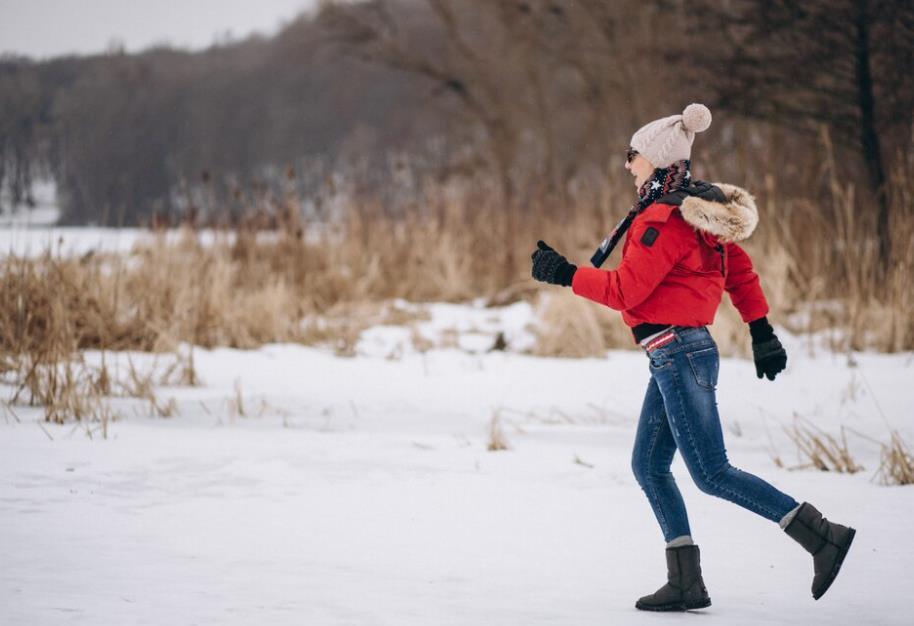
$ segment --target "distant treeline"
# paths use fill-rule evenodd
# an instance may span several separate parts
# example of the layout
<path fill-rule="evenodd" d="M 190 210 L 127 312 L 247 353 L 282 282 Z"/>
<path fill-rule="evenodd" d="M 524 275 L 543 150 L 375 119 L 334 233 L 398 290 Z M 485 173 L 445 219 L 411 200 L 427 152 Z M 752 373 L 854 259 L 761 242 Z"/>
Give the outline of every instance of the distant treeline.
<path fill-rule="evenodd" d="M 27 203 L 33 179 L 48 175 L 56 180 L 66 223 L 143 223 L 157 216 L 173 219 L 189 212 L 229 213 L 243 209 L 252 190 L 293 191 L 303 197 L 344 177 L 368 189 L 389 190 L 404 174 L 435 179 L 488 177 L 508 203 L 536 193 L 562 195 L 598 180 L 617 167 L 630 134 L 642 124 L 697 100 L 712 105 L 716 122 L 697 155 L 727 154 L 714 165 L 719 174 L 740 177 L 776 170 L 781 184 L 804 185 L 821 131 L 828 131 L 847 160 L 846 175 L 883 194 L 892 164 L 909 159 L 914 101 L 914 8 L 910 2 L 877 0 L 739 0 L 728 2 L 668 0 L 370 0 L 358 2 L 323 2 L 315 12 L 303 14 L 272 38 L 253 38 L 192 53 L 160 48 L 137 54 L 113 53 L 36 62 L 18 58 L 0 59 L 0 196 Z"/>
<path fill-rule="evenodd" d="M 14 202 L 29 203 L 30 181 L 45 174 L 56 179 L 66 222 L 133 223 L 146 220 L 154 213 L 167 214 L 184 205 L 186 189 L 205 187 L 230 205 L 238 190 L 275 181 L 303 163 L 313 176 L 315 162 L 325 167 L 344 155 L 370 161 L 382 159 L 386 151 L 403 149 L 418 136 L 435 133 L 435 119 L 423 115 L 421 80 L 408 74 L 381 70 L 335 51 L 317 18 L 302 16 L 271 40 L 256 38 L 195 53 L 156 48 L 139 54 L 114 53 L 89 57 L 67 57 L 39 63 L 10 57 L 0 62 L 0 183 Z M 295 184 L 308 185 L 304 171 Z"/>

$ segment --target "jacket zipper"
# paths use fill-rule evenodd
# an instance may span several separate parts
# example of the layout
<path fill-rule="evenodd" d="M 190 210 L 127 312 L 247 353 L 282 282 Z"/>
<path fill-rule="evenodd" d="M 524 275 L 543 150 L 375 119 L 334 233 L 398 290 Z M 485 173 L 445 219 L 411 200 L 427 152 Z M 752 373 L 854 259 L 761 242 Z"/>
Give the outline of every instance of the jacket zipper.
<path fill-rule="evenodd" d="M 718 243 L 715 248 L 718 252 L 720 256 L 721 266 L 721 272 L 722 276 L 726 276 L 725 267 L 725 257 L 724 248 L 722 244 Z"/>

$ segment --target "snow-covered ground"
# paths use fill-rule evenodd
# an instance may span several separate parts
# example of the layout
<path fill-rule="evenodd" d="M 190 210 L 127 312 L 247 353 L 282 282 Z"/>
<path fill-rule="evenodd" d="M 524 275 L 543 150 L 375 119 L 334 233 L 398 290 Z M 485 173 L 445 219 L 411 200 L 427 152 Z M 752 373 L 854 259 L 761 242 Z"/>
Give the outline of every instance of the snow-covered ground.
<path fill-rule="evenodd" d="M 909 595 L 914 586 L 913 487 L 885 487 L 871 481 L 879 460 L 879 445 L 851 432 L 847 444 L 866 471 L 850 475 L 778 468 L 773 453 L 792 466 L 795 448 L 781 428 L 797 413 L 833 434 L 842 426 L 884 441 L 891 425 L 912 442 L 914 355 L 808 355 L 801 340 L 786 337 L 791 367 L 774 382 L 757 380 L 751 361 L 723 359 L 718 396 L 731 461 L 858 530 L 856 542 L 834 586 L 819 603 L 809 596 L 813 562 L 774 524 L 695 489 L 678 457 L 673 468 L 686 499 L 713 605 L 698 616 L 643 614 L 632 607 L 636 598 L 661 586 L 665 575 L 662 535 L 629 469 L 629 455 L 648 370 L 642 352 L 614 350 L 601 359 L 551 359 L 523 355 L 530 312 L 521 305 L 494 311 L 474 306 L 434 305 L 421 333 L 450 337 L 446 345 L 423 353 L 412 349 L 406 329 L 385 326 L 365 332 L 355 358 L 336 357 L 331 350 L 276 344 L 254 351 L 194 350 L 202 387 L 159 389 L 161 400 L 175 399 L 179 414 L 170 418 L 148 417 L 138 400 L 113 400 L 123 418 L 110 425 L 107 440 L 81 426 L 38 425 L 40 410 L 15 407 L 0 423 L 0 625 L 79 624 L 556 625 L 673 623 L 693 619 L 709 624 L 911 624 Z M 509 450 L 487 451 L 495 415 Z M 499 327 L 505 331 L 509 351 L 486 351 Z M 126 355 L 107 355 L 108 359 L 126 367 Z M 148 366 L 150 357 L 133 355 L 134 361 Z"/>
<path fill-rule="evenodd" d="M 48 252 L 62 256 L 80 256 L 89 252 L 124 253 L 131 251 L 137 242 L 150 237 L 149 232 L 140 229 L 126 228 L 122 229 L 78 227 L 52 227 L 32 228 L 25 225 L 19 225 L 0 229 L 0 256 L 13 255 L 24 257 L 36 257 Z"/>
<path fill-rule="evenodd" d="M 172 228 L 162 233 L 140 228 L 82 227 L 57 226 L 53 227 L 33 227 L 22 222 L 0 228 L 0 258 L 11 254 L 20 257 L 35 258 L 49 252 L 58 257 L 73 257 L 93 253 L 123 254 L 131 252 L 139 245 L 151 245 L 163 234 L 167 243 L 176 244 L 189 233 L 179 228 Z M 232 244 L 235 240 L 235 232 L 209 229 L 200 229 L 191 233 L 204 247 L 217 241 Z M 327 235 L 327 228 L 313 223 L 307 225 L 306 236 L 311 241 L 319 241 Z M 257 234 L 258 241 L 275 241 L 278 234 L 274 231 L 262 231 Z"/>
<path fill-rule="evenodd" d="M 12 206 L 12 199 L 0 191 L 0 257 L 11 255 L 22 257 L 36 257 L 50 252 L 57 256 L 81 256 L 90 252 L 99 253 L 129 253 L 137 244 L 150 243 L 154 236 L 148 229 L 134 228 L 88 227 L 56 226 L 61 213 L 56 194 L 56 185 L 51 181 L 42 181 L 35 184 L 32 191 L 35 202 L 34 208 L 21 204 Z M 219 236 L 232 241 L 232 234 L 206 230 L 198 234 L 202 243 L 209 244 Z M 170 241 L 176 241 L 184 234 L 178 229 L 171 229 L 166 235 Z"/>
<path fill-rule="evenodd" d="M 96 253 L 122 254 L 131 252 L 137 245 L 152 245 L 159 235 L 147 229 L 135 228 L 81 227 L 49 227 L 35 228 L 19 225 L 0 229 L 0 257 L 8 255 L 32 258 L 51 252 L 54 256 L 63 257 L 81 256 L 91 252 Z M 230 243 L 234 242 L 235 233 L 210 230 L 202 230 L 194 233 L 202 245 L 209 245 L 218 240 Z M 177 243 L 186 233 L 176 228 L 164 232 L 167 243 Z M 275 238 L 275 233 L 266 232 L 258 233 L 261 239 Z"/>

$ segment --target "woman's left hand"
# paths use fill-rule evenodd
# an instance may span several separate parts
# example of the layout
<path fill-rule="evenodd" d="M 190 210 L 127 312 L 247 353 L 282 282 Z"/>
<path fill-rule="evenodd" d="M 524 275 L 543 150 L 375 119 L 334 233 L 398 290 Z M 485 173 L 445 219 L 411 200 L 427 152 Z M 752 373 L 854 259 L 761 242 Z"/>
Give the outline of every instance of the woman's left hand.
<path fill-rule="evenodd" d="M 757 376 L 760 379 L 764 376 L 773 381 L 778 373 L 782 371 L 786 368 L 787 360 L 787 355 L 785 350 L 779 340 L 772 331 L 770 338 L 760 342 L 752 344 L 753 354 L 756 368 Z"/>

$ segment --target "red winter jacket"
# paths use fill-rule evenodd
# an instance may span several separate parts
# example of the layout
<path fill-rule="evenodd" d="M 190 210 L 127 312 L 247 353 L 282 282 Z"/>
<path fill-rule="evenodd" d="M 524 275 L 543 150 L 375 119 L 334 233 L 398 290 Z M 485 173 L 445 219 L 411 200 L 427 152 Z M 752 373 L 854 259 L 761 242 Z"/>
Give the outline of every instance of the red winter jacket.
<path fill-rule="evenodd" d="M 735 243 L 749 237 L 759 220 L 754 200 L 746 190 L 732 185 L 703 183 L 703 192 L 682 199 L 667 197 L 650 205 L 633 220 L 626 237 L 619 267 L 608 271 L 590 267 L 579 267 L 573 276 L 572 289 L 574 293 L 621 311 L 625 322 L 630 328 L 645 322 L 690 326 L 711 325 L 725 289 L 746 323 L 767 315 L 768 306 L 749 256 Z"/>

